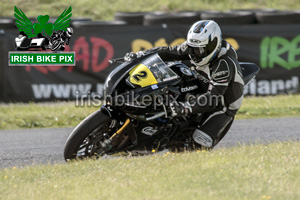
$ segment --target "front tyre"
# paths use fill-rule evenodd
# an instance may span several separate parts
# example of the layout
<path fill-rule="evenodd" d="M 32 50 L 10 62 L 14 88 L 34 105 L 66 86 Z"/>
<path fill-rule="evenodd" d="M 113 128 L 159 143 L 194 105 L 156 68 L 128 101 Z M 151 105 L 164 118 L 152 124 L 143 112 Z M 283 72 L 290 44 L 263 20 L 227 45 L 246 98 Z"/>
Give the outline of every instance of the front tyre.
<path fill-rule="evenodd" d="M 64 153 L 64 157 L 66 161 L 72 160 L 73 159 L 80 158 L 99 157 L 105 154 L 105 152 L 102 148 L 100 143 L 104 141 L 108 135 L 110 135 L 111 129 L 110 131 L 111 126 L 116 122 L 108 116 L 103 113 L 99 110 L 90 115 L 81 122 L 73 131 L 70 135 L 66 142 Z"/>
<path fill-rule="evenodd" d="M 54 51 L 55 51 L 61 48 L 61 43 L 60 42 L 55 40 L 52 44 L 51 50 Z"/>

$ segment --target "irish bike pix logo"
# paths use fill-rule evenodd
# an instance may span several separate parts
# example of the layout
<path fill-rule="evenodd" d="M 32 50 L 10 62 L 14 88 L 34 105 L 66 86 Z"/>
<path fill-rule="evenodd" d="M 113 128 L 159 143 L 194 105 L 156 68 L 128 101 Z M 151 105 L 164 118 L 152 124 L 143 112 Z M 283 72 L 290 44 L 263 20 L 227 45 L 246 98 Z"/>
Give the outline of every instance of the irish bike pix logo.
<path fill-rule="evenodd" d="M 39 15 L 37 18 L 37 23 L 32 23 L 21 9 L 15 6 L 14 13 L 16 25 L 19 31 L 19 35 L 15 39 L 15 51 L 9 51 L 9 66 L 39 65 L 54 65 L 75 66 L 75 52 L 63 52 L 65 49 L 65 45 L 69 45 L 73 33 L 73 29 L 70 27 L 71 18 L 72 14 L 72 10 L 71 6 L 63 11 L 63 13 L 58 17 L 54 23 L 49 23 L 50 15 Z"/>

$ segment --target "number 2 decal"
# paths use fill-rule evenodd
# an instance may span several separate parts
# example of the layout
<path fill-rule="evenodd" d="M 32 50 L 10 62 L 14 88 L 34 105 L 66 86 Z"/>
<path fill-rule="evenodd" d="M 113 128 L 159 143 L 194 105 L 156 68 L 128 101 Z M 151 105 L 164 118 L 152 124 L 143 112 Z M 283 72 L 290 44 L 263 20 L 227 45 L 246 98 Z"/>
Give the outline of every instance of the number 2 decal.
<path fill-rule="evenodd" d="M 147 72 L 145 71 L 141 71 L 137 74 L 135 74 L 132 76 L 138 83 L 141 79 L 145 79 L 147 76 Z"/>

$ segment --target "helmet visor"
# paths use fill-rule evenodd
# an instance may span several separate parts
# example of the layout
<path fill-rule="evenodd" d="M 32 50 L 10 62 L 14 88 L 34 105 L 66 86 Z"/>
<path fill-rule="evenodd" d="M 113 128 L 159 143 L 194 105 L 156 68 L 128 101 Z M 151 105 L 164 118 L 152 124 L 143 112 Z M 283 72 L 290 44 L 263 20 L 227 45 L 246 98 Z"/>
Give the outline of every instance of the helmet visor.
<path fill-rule="evenodd" d="M 206 45 L 201 47 L 193 47 L 189 46 L 189 53 L 195 62 L 199 62 L 204 58 L 211 54 L 217 47 L 217 38 L 214 38 L 213 40 Z"/>

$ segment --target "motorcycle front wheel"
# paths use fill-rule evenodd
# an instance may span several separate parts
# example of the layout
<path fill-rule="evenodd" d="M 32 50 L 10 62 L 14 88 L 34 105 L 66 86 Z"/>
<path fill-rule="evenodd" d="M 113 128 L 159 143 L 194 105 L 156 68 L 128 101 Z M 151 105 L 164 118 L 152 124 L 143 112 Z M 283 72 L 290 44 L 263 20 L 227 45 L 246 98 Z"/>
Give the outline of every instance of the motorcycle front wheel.
<path fill-rule="evenodd" d="M 52 44 L 51 50 L 54 51 L 55 51 L 61 48 L 61 43 L 58 41 L 54 41 Z"/>
<path fill-rule="evenodd" d="M 64 159 L 67 161 L 75 159 L 78 159 L 94 157 L 99 157 L 104 156 L 105 152 L 102 148 L 101 143 L 112 133 L 112 128 L 117 121 L 112 119 L 103 113 L 99 110 L 86 117 L 77 127 L 76 127 L 70 135 L 66 142 L 64 150 Z"/>

